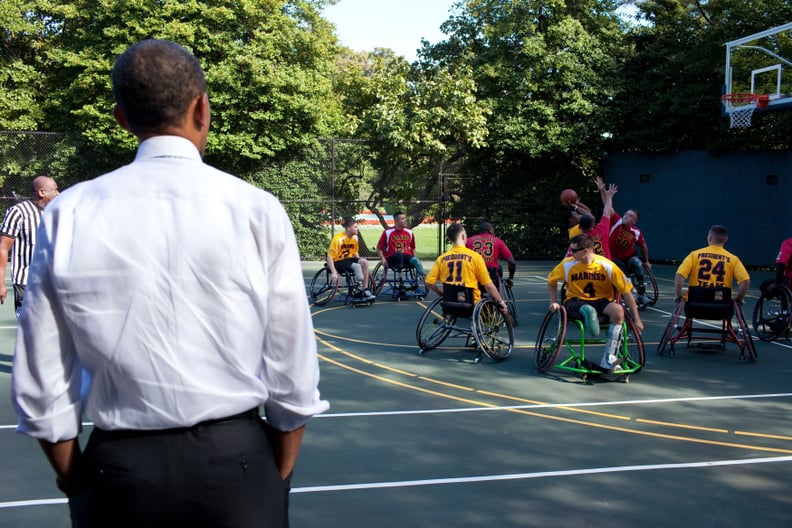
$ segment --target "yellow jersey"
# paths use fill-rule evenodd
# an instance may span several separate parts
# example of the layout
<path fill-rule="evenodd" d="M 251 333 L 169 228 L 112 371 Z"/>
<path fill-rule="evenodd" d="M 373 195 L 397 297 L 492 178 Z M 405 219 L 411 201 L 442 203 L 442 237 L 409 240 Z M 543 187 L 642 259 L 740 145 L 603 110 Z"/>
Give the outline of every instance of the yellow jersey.
<path fill-rule="evenodd" d="M 346 259 L 355 257 L 358 253 L 359 249 L 358 235 L 354 235 L 349 238 L 344 230 L 333 237 L 327 251 L 327 255 L 335 262 Z"/>
<path fill-rule="evenodd" d="M 575 225 L 570 228 L 568 228 L 568 239 L 570 240 L 575 237 L 575 236 L 584 234 L 582 230 L 578 224 Z"/>
<path fill-rule="evenodd" d="M 677 270 L 677 274 L 689 279 L 688 287 L 698 286 L 711 288 L 720 287 L 726 287 L 731 288 L 734 280 L 739 284 L 749 279 L 749 275 L 739 258 L 726 250 L 721 246 L 710 245 L 692 252 L 684 259 Z"/>
<path fill-rule="evenodd" d="M 483 257 L 476 252 L 461 245 L 455 245 L 448 251 L 437 258 L 433 267 L 425 279 L 426 284 L 434 284 L 439 281 L 445 284 L 459 285 L 473 289 L 474 303 L 478 302 L 481 297 L 479 286 L 483 286 L 492 282 Z"/>
<path fill-rule="evenodd" d="M 556 285 L 560 282 L 566 282 L 566 299 L 575 298 L 586 301 L 592 301 L 600 299 L 607 299 L 611 301 L 615 299 L 614 289 L 623 294 L 631 291 L 633 286 L 631 282 L 616 264 L 604 257 L 595 254 L 592 263 L 588 264 L 576 260 L 572 257 L 568 257 L 563 260 L 549 273 L 547 281 L 549 285 Z"/>

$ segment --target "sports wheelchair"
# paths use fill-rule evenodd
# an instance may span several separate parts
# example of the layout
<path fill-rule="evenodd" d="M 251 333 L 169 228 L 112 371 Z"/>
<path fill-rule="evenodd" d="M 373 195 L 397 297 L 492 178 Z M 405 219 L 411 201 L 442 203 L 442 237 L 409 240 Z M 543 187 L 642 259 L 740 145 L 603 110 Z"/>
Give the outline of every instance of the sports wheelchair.
<path fill-rule="evenodd" d="M 362 297 L 362 293 L 366 288 L 373 292 L 373 284 L 370 275 L 369 282 L 372 286 L 365 288 L 361 286 L 354 272 L 350 271 L 339 272 L 339 279 L 338 283 L 334 283 L 331 279 L 332 275 L 326 263 L 313 277 L 310 285 L 309 292 L 311 301 L 317 306 L 323 306 L 329 303 L 336 297 L 346 305 L 353 307 L 363 305 L 373 305 L 376 299 L 367 299 Z M 342 277 L 346 286 L 346 290 L 338 296 Z"/>
<path fill-rule="evenodd" d="M 740 304 L 733 300 L 731 288 L 708 288 L 695 286 L 688 288 L 687 299 L 679 299 L 658 345 L 658 353 L 663 356 L 667 350 L 669 356 L 675 355 L 675 343 L 686 338 L 688 347 L 725 349 L 726 343 L 734 343 L 739 347 L 740 353 L 737 359 L 745 359 L 747 351 L 751 363 L 757 359 L 757 353 L 743 314 Z M 719 326 L 695 326 L 695 319 L 701 320 L 720 321 Z M 685 322 L 680 327 L 678 321 L 684 311 Z M 732 318 L 736 318 L 738 325 L 737 332 L 733 327 Z"/>
<path fill-rule="evenodd" d="M 424 278 L 419 274 L 415 268 L 411 266 L 399 267 L 383 266 L 380 261 L 374 269 L 371 275 L 373 284 L 375 285 L 372 291 L 375 295 L 380 295 L 391 296 L 393 300 L 403 300 L 412 299 L 423 300 L 427 295 L 427 289 L 424 282 Z"/>
<path fill-rule="evenodd" d="M 562 304 L 556 312 L 548 311 L 540 327 L 535 346 L 535 366 L 540 373 L 545 374 L 554 368 L 579 375 L 585 383 L 589 376 L 598 376 L 609 373 L 599 366 L 598 360 L 592 361 L 586 357 L 586 345 L 605 345 L 606 339 L 587 336 L 581 313 L 569 311 Z M 621 377 L 628 383 L 630 375 L 639 372 L 645 365 L 644 345 L 640 333 L 636 330 L 631 314 L 626 309 L 620 333 L 620 339 L 616 349 L 616 354 L 622 369 L 612 373 Z M 609 325 L 609 316 L 599 313 L 598 320 L 603 329 Z M 597 354 L 602 350 L 598 346 Z"/>
<path fill-rule="evenodd" d="M 633 295 L 636 299 L 636 302 L 639 310 L 643 310 L 655 304 L 659 297 L 658 285 L 655 277 L 651 269 L 644 267 L 644 280 L 645 294 L 648 298 L 648 302 L 644 303 L 638 302 L 637 290 L 634 287 Z M 636 278 L 634 274 L 628 274 L 628 276 L 634 285 L 636 282 Z"/>
<path fill-rule="evenodd" d="M 507 285 L 501 268 L 488 267 L 487 269 L 494 284 L 496 284 L 501 298 L 506 302 L 508 311 L 512 321 L 513 326 L 517 326 L 518 322 L 518 312 L 515 298 L 511 287 Z M 485 291 L 482 287 L 482 295 L 486 294 Z"/>
<path fill-rule="evenodd" d="M 418 323 L 416 334 L 420 355 L 439 346 L 449 337 L 465 337 L 465 347 L 474 346 L 477 353 L 474 363 L 480 362 L 483 354 L 495 361 L 504 360 L 511 355 L 514 345 L 514 333 L 511 319 L 500 311 L 498 303 L 489 298 L 483 297 L 474 306 L 473 301 L 473 288 L 445 284 L 442 296 L 435 299 L 424 311 Z M 462 324 L 458 323 L 460 319 L 466 322 Z"/>
<path fill-rule="evenodd" d="M 652 270 L 644 266 L 643 271 L 645 294 L 648 298 L 648 302 L 643 303 L 639 301 L 637 290 L 637 278 L 635 274 L 627 265 L 627 263 L 622 263 L 620 260 L 617 264 L 634 285 L 632 293 L 636 300 L 636 303 L 639 310 L 643 310 L 655 304 L 659 297 L 659 292 L 657 282 Z"/>
<path fill-rule="evenodd" d="M 754 307 L 752 320 L 754 331 L 761 341 L 771 341 L 782 337 L 789 338 L 792 325 L 792 292 L 787 285 L 782 285 L 776 288 L 771 293 L 766 291 L 768 284 L 775 281 L 769 279 L 760 286 L 761 294 Z"/>

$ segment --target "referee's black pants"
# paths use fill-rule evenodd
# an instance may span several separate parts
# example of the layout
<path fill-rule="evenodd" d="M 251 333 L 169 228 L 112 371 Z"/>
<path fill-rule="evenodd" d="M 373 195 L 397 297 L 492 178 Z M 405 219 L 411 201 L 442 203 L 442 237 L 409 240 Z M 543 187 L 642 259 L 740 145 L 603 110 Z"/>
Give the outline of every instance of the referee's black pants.
<path fill-rule="evenodd" d="M 265 425 L 256 409 L 230 418 L 201 423 L 189 428 L 155 431 L 104 431 L 95 428 L 77 465 L 73 488 L 70 492 L 69 504 L 73 528 L 172 528 L 176 527 L 203 528 L 282 528 L 288 526 L 288 503 L 289 483 L 282 480 L 276 465 Z"/>

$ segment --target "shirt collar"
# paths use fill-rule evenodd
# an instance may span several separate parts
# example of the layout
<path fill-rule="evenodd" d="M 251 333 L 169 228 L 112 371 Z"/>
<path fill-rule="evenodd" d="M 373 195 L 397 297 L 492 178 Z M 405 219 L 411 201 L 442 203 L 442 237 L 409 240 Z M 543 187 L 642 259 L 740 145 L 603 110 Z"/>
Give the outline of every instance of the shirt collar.
<path fill-rule="evenodd" d="M 145 140 L 139 145 L 135 161 L 160 157 L 183 158 L 201 161 L 200 153 L 193 143 L 185 138 L 178 136 L 166 136 L 155 136 Z"/>

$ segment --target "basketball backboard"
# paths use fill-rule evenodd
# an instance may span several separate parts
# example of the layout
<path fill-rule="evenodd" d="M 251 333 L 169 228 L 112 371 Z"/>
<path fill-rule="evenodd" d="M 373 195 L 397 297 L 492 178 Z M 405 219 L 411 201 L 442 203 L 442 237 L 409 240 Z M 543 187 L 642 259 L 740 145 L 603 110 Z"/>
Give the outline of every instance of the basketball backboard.
<path fill-rule="evenodd" d="M 779 110 L 792 110 L 792 23 L 788 23 L 726 43 L 726 58 L 724 94 L 754 94 L 762 96 L 761 102 L 754 103 L 755 111 L 760 112 Z M 729 106 L 724 102 L 723 110 L 724 114 L 729 113 Z"/>

